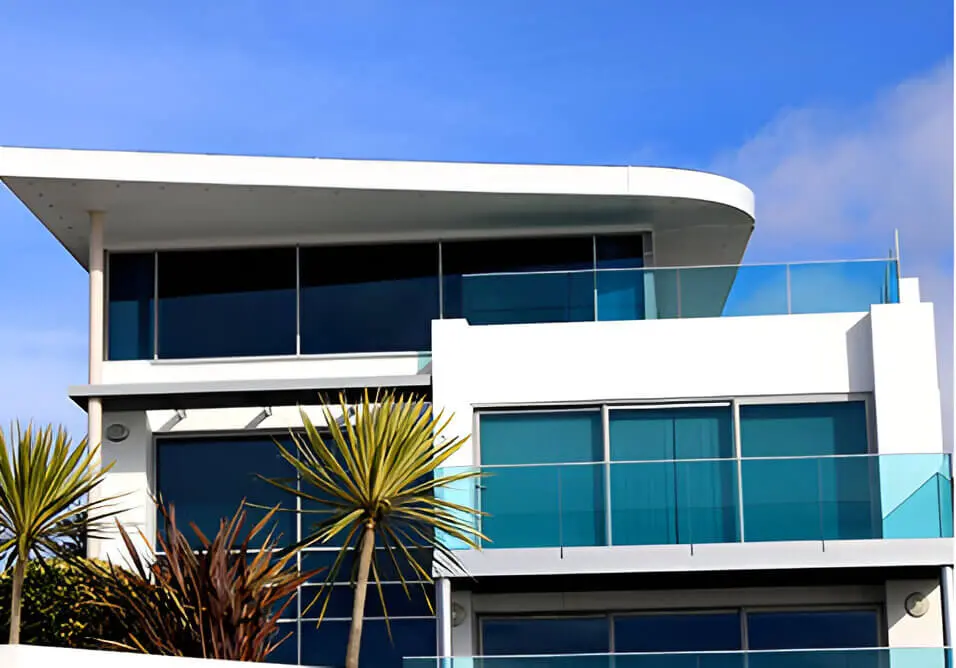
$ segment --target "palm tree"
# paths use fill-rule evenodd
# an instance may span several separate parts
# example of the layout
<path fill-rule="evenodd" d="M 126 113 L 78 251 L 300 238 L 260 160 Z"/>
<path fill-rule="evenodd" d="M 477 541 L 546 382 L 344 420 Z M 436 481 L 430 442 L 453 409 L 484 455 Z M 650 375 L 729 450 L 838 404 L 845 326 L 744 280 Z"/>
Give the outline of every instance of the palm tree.
<path fill-rule="evenodd" d="M 15 423 L 9 430 L 9 444 L 0 428 L 0 562 L 7 567 L 13 566 L 9 644 L 19 643 L 22 590 L 28 561 L 31 557 L 67 556 L 77 541 L 82 540 L 99 521 L 120 511 L 108 509 L 115 497 L 90 500 L 90 492 L 101 483 L 111 465 L 101 469 L 98 464 L 98 446 L 88 449 L 85 437 L 75 448 L 62 426 L 54 433 L 51 426 L 36 430 L 31 423 L 25 430 Z"/>
<path fill-rule="evenodd" d="M 442 464 L 460 449 L 467 438 L 442 438 L 450 420 L 433 414 L 430 404 L 388 392 L 370 401 L 367 391 L 358 405 L 350 408 L 344 395 L 339 396 L 343 417 L 341 423 L 333 417 L 331 405 L 322 400 L 321 406 L 331 438 L 323 438 L 304 410 L 300 410 L 305 432 L 304 438 L 292 432 L 295 453 L 276 443 L 283 458 L 295 469 L 302 484 L 298 488 L 280 480 L 268 481 L 287 492 L 321 506 L 321 510 L 303 510 L 327 516 L 311 527 L 299 544 L 306 546 L 341 539 L 341 549 L 328 573 L 327 584 L 334 582 L 347 554 L 352 551 L 360 556 L 349 577 L 355 588 L 345 668 L 357 668 L 369 574 L 374 580 L 384 609 L 385 605 L 376 553 L 384 553 L 395 568 L 405 593 L 409 594 L 403 568 L 398 565 L 401 559 L 421 582 L 432 582 L 431 571 L 422 564 L 422 552 L 433 555 L 447 567 L 461 568 L 460 560 L 442 540 L 443 534 L 476 550 L 484 537 L 471 521 L 478 511 L 442 498 L 435 491 L 479 475 L 475 470 L 441 473 Z"/>

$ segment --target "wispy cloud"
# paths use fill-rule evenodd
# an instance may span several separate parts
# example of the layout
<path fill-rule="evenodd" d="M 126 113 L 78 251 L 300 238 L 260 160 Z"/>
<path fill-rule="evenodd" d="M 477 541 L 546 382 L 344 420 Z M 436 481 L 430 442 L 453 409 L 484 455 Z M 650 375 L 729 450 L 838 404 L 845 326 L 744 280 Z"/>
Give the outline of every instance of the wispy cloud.
<path fill-rule="evenodd" d="M 902 274 L 919 277 L 923 298 L 935 303 L 945 440 L 951 449 L 953 442 L 953 251 L 954 243 L 953 178 L 953 63 L 951 58 L 929 72 L 902 82 L 862 107 L 794 109 L 784 112 L 743 146 L 719 158 L 713 169 L 746 182 L 757 194 L 757 226 L 747 257 L 751 260 L 835 259 L 860 256 L 885 257 L 893 242 L 893 229 L 900 229 Z"/>

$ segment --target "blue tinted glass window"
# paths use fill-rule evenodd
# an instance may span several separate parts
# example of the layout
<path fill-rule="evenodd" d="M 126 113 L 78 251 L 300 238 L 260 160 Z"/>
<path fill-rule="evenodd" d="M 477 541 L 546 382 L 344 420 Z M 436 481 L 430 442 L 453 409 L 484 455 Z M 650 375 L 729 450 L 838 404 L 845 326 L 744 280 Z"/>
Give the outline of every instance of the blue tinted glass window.
<path fill-rule="evenodd" d="M 648 285 L 645 279 L 645 272 L 636 270 L 643 267 L 643 236 L 639 234 L 629 235 L 599 236 L 595 237 L 596 266 L 598 270 L 595 281 L 597 293 L 597 318 L 602 321 L 621 320 L 636 320 L 645 318 L 645 292 L 648 288 L 653 289 L 653 284 Z"/>
<path fill-rule="evenodd" d="M 483 655 L 566 654 L 610 653 L 610 632 L 608 618 L 596 617 L 514 618 L 485 618 L 481 620 L 481 650 Z"/>
<path fill-rule="evenodd" d="M 301 352 L 308 354 L 337 353 L 427 351 L 431 349 L 431 322 L 439 317 L 438 244 L 396 244 L 301 248 L 300 253 L 301 275 Z"/>
<path fill-rule="evenodd" d="M 242 501 L 271 507 L 278 504 L 289 510 L 295 507 L 294 497 L 258 478 L 257 474 L 267 478 L 282 479 L 295 485 L 295 474 L 292 468 L 281 458 L 271 436 L 213 438 L 163 438 L 156 441 L 156 464 L 157 490 L 163 502 L 175 506 L 177 526 L 191 539 L 195 537 L 188 524 L 193 521 L 208 538 L 217 532 L 221 518 L 231 518 Z M 296 538 L 295 516 L 288 511 L 276 514 L 276 531 L 281 534 L 279 544 L 288 544 Z M 246 529 L 251 529 L 267 511 L 247 507 Z M 252 543 L 254 547 L 261 544 L 266 532 L 261 532 Z"/>
<path fill-rule="evenodd" d="M 741 405 L 740 410 L 742 457 L 817 456 L 863 454 L 868 453 L 866 411 L 864 401 L 794 404 L 756 405 Z"/>
<path fill-rule="evenodd" d="M 391 638 L 383 620 L 366 619 L 363 625 L 360 650 L 360 667 L 365 668 L 402 668 L 402 657 L 436 656 L 437 650 L 437 627 L 434 619 L 398 619 L 390 619 Z M 337 667 L 344 665 L 350 622 L 325 620 L 317 628 L 314 621 L 302 622 L 301 633 L 302 647 L 300 661 L 301 665 Z"/>
<path fill-rule="evenodd" d="M 385 600 L 385 609 L 373 578 L 370 577 L 369 586 L 366 597 L 365 617 L 386 617 L 386 611 L 389 618 L 404 617 L 426 617 L 434 615 L 434 585 L 413 583 L 408 584 L 408 595 L 403 589 L 401 584 L 382 584 L 382 595 Z M 354 588 L 348 584 L 341 584 L 328 587 L 305 587 L 302 591 L 304 611 L 304 617 L 316 617 L 325 604 L 325 618 L 350 618 L 354 599 Z M 310 611 L 305 611 L 305 606 L 312 606 Z"/>
<path fill-rule="evenodd" d="M 491 466 L 482 482 L 479 502 L 482 510 L 490 514 L 482 522 L 483 531 L 497 547 L 523 547 L 601 545 L 606 541 L 604 466 L 598 463 L 603 459 L 603 442 L 600 411 L 566 411 L 561 412 L 487 413 L 480 416 L 480 445 L 482 465 Z M 583 463 L 560 466 L 521 466 L 497 468 L 492 465 L 571 463 Z M 516 497 L 523 503 L 515 504 Z"/>
<path fill-rule="evenodd" d="M 265 249 L 189 252 L 160 252 L 158 263 L 159 285 L 159 357 L 168 359 L 243 356 L 288 355 L 296 353 L 296 252 L 294 248 L 271 248 Z"/>
<path fill-rule="evenodd" d="M 876 610 L 853 610 L 847 611 L 760 612 L 747 614 L 747 627 L 748 647 L 753 650 L 838 648 L 842 647 L 865 648 L 879 646 L 878 627 L 878 618 Z"/>
<path fill-rule="evenodd" d="M 466 318 L 472 325 L 584 321 L 594 319 L 594 250 L 592 237 L 573 237 L 442 242 L 442 255 L 444 310 L 444 318 Z"/>
<path fill-rule="evenodd" d="M 109 254 L 108 315 L 108 360 L 152 359 L 153 355 L 154 319 L 154 253 Z"/>
<path fill-rule="evenodd" d="M 653 544 L 735 542 L 739 536 L 737 468 L 734 456 L 732 410 L 728 407 L 714 407 L 611 410 L 609 418 L 611 460 L 611 475 L 612 536 L 615 544 Z"/>
<path fill-rule="evenodd" d="M 294 665 L 298 663 L 297 626 L 296 622 L 287 622 L 278 624 L 278 630 L 275 636 L 271 641 L 280 643 L 276 649 L 268 656 L 266 662 L 274 664 L 285 664 Z"/>
<path fill-rule="evenodd" d="M 621 653 L 634 652 L 682 652 L 705 651 L 733 651 L 741 649 L 741 631 L 739 614 L 735 612 L 722 613 L 638 615 L 615 616 L 614 621 L 615 652 Z"/>

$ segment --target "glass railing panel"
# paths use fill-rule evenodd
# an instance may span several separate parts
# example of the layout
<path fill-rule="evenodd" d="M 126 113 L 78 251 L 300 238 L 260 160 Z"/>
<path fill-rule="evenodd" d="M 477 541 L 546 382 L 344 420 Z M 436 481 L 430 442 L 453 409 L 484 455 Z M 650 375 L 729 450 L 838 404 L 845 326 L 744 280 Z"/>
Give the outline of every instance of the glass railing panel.
<path fill-rule="evenodd" d="M 402 668 L 952 668 L 952 650 L 940 647 L 884 648 L 854 649 L 806 649 L 739 652 L 712 652 L 581 655 L 459 657 L 437 658 L 405 658 Z"/>
<path fill-rule="evenodd" d="M 919 538 L 952 537 L 953 533 L 951 468 L 948 454 L 907 454 L 882 457 L 881 466 L 881 488 L 883 495 L 883 535 L 887 538 Z"/>
<path fill-rule="evenodd" d="M 820 478 L 820 514 L 822 525 L 822 539 L 829 540 L 878 539 L 882 537 L 882 523 L 880 513 L 880 458 L 876 456 L 821 458 L 817 460 Z"/>
<path fill-rule="evenodd" d="M 665 274 L 668 270 L 600 270 L 596 271 L 595 286 L 597 293 L 597 321 L 622 321 L 652 319 L 669 316 L 658 314 L 658 300 L 656 290 L 662 289 L 667 280 Z M 676 283 L 672 279 L 668 284 L 676 291 Z M 675 299 L 669 300 L 676 304 L 676 292 Z M 676 312 L 668 317 L 676 317 Z M 659 277 L 656 272 L 663 273 Z M 672 275 L 675 270 L 669 270 Z"/>
<path fill-rule="evenodd" d="M 796 264 L 790 264 L 791 313 L 797 314 L 849 312 L 869 312 L 871 304 L 898 303 L 898 287 L 895 260 L 871 260 Z"/>
<path fill-rule="evenodd" d="M 558 479 L 560 490 L 560 521 L 561 539 L 559 545 L 566 547 L 607 545 L 607 523 L 605 475 L 605 464 L 578 464 L 558 467 Z"/>
<path fill-rule="evenodd" d="M 594 272 L 590 271 L 570 272 L 488 274 L 465 275 L 461 277 L 461 301 L 459 314 L 452 313 L 447 307 L 445 316 L 463 317 L 472 325 L 572 322 L 594 320 L 595 295 Z"/>
<path fill-rule="evenodd" d="M 744 540 L 754 542 L 763 541 L 820 540 L 823 535 L 820 501 L 821 495 L 819 464 L 816 458 L 798 459 L 744 459 L 741 463 L 741 473 L 743 505 Z"/>
<path fill-rule="evenodd" d="M 521 467 L 494 467 L 482 469 L 485 474 L 480 483 L 480 509 L 487 515 L 482 518 L 482 532 L 491 542 L 485 547 L 494 548 L 522 548 L 559 546 L 561 541 L 559 466 L 525 466 Z"/>
<path fill-rule="evenodd" d="M 642 545 L 735 542 L 739 539 L 739 523 L 736 460 L 686 460 L 655 462 L 615 463 L 610 465 L 612 541 L 614 545 Z"/>
<path fill-rule="evenodd" d="M 681 270 L 682 304 L 682 317 L 745 316 L 778 315 L 788 314 L 786 265 L 744 265 L 736 267 L 694 268 Z M 705 303 L 704 295 L 709 301 Z"/>

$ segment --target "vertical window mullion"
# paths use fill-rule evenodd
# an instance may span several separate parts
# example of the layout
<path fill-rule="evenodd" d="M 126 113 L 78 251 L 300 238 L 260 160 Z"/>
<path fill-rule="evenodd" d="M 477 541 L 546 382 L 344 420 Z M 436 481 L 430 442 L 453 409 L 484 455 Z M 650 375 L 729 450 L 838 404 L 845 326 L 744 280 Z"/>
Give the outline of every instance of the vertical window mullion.
<path fill-rule="evenodd" d="M 300 247 L 297 243 L 296 248 L 296 269 L 295 298 L 296 308 L 295 312 L 296 320 L 296 334 L 295 353 L 297 356 L 301 355 L 301 272 Z"/>
<path fill-rule="evenodd" d="M 153 303 L 154 317 L 152 337 L 153 341 L 153 359 L 159 359 L 159 255 L 158 251 L 154 251 L 153 255 L 154 259 L 153 263 L 154 277 Z"/>

